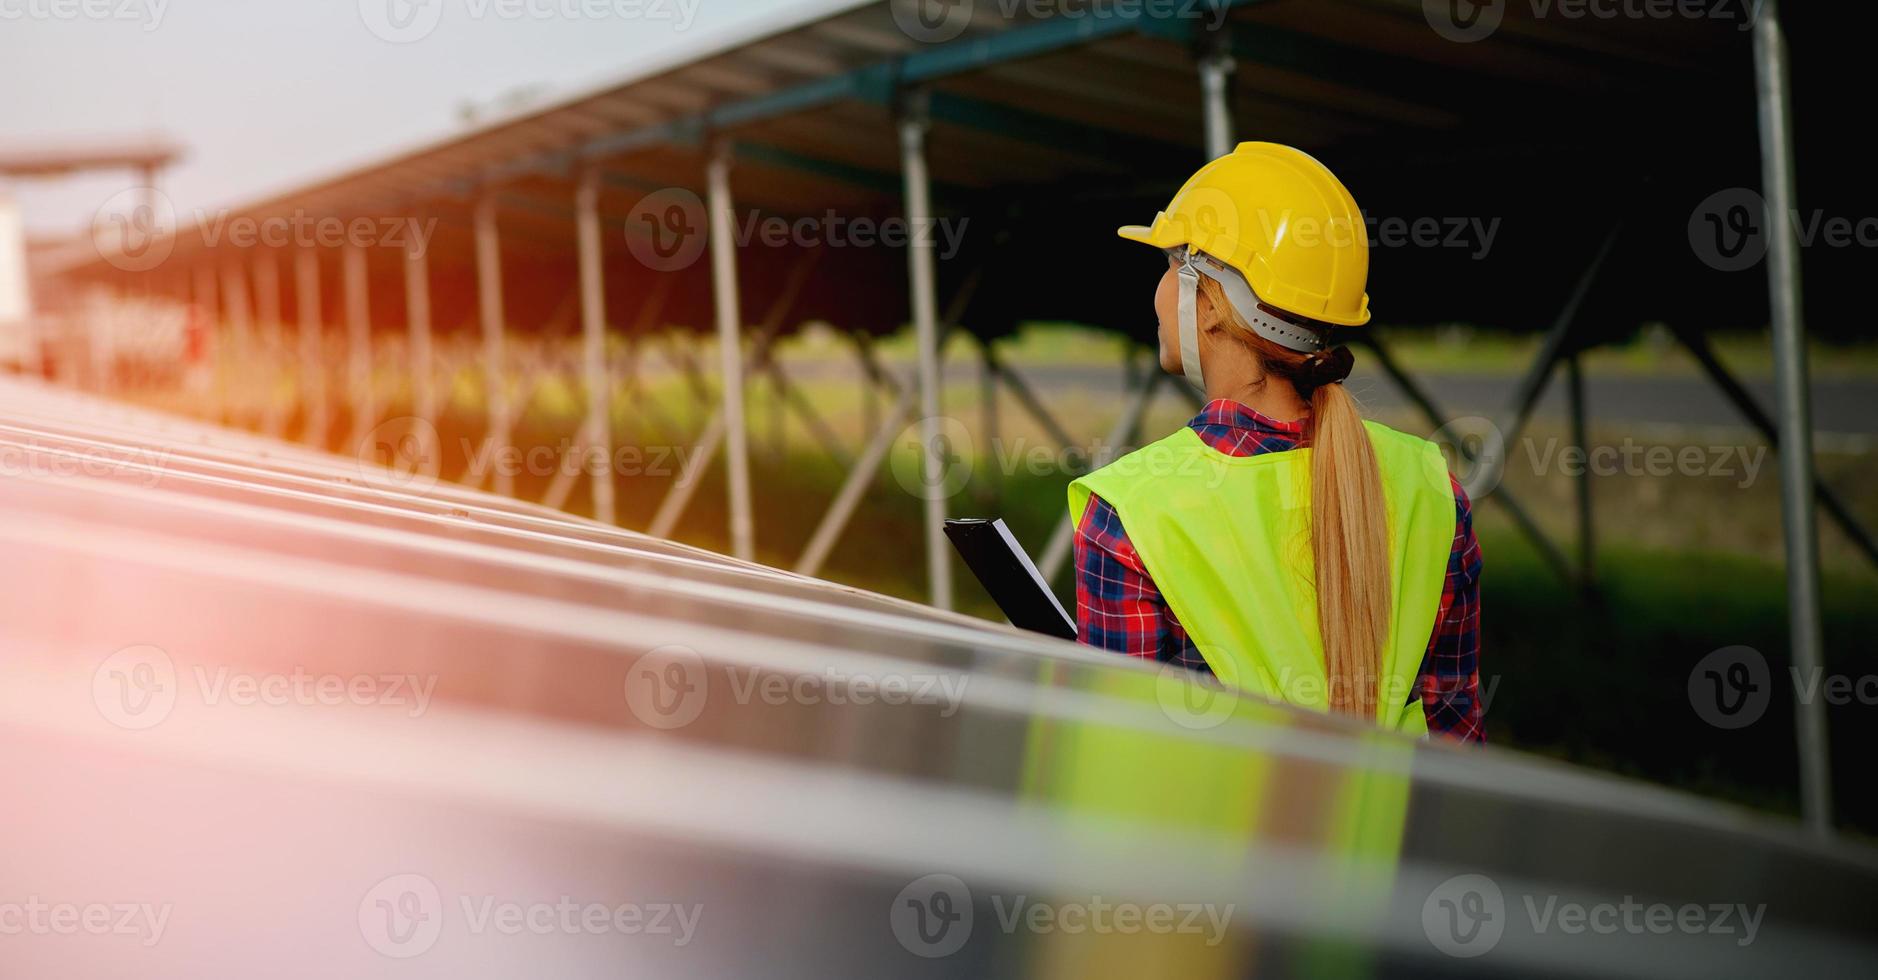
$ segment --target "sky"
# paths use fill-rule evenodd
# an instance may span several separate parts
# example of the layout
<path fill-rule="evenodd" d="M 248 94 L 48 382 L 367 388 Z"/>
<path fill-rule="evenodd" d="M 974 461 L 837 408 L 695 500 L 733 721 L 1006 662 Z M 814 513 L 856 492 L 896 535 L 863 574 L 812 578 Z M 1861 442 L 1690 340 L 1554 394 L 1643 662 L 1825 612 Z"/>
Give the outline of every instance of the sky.
<path fill-rule="evenodd" d="M 463 104 L 491 105 L 520 90 L 537 88 L 549 99 L 624 76 L 675 51 L 702 49 L 797 7 L 827 4 L 795 0 L 0 0 L 0 147 L 34 146 L 160 131 L 186 146 L 188 157 L 159 181 L 179 212 L 245 202 L 458 130 Z M 106 199 L 137 182 L 131 174 L 102 173 L 55 178 L 0 179 L 0 192 L 16 198 L 34 234 L 79 234 Z"/>

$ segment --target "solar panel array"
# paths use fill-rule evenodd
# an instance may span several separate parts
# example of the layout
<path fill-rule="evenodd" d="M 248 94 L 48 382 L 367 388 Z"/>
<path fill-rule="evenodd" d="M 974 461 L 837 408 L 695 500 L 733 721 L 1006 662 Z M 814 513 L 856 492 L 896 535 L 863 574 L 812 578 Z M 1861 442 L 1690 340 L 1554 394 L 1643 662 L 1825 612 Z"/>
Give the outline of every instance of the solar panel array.
<path fill-rule="evenodd" d="M 1744 976 L 1871 971 L 1878 859 L 1861 846 L 1820 847 L 1772 819 L 1502 751 L 1416 744 L 997 625 L 728 559 L 533 506 L 29 383 L 0 383 L 0 772 L 10 796 L 0 815 L 0 950 L 18 975 L 594 975 L 820 976 L 1451 973 L 1472 965 L 1511 974 Z M 1703 929 L 1656 929 L 1648 909 L 1699 907 Z M 1748 938 L 1740 913 L 1717 925 L 1715 908 L 1761 908 Z"/>

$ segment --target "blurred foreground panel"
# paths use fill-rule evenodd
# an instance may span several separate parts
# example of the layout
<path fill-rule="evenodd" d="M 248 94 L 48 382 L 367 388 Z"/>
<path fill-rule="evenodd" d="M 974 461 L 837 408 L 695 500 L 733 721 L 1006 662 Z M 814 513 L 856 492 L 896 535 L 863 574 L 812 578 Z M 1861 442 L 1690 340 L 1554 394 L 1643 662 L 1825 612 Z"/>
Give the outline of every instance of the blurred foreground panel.
<path fill-rule="evenodd" d="M 1812 842 L 1791 827 L 1693 798 L 1505 753 L 1420 744 L 1208 688 L 1176 674 L 881 596 L 779 572 L 478 492 L 14 380 L 0 385 L 0 771 L 12 803 L 0 811 L 0 960 L 17 976 L 1244 976 L 1248 975 L 1871 976 L 1877 967 L 1878 858 L 1863 847 Z"/>

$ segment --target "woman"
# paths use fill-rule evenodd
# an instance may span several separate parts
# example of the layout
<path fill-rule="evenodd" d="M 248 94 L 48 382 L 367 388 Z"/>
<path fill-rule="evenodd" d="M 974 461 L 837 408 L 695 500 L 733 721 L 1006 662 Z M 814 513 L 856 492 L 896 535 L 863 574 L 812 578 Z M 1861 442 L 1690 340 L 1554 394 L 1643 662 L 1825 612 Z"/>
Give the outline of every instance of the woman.
<path fill-rule="evenodd" d="M 1197 171 L 1150 227 L 1123 227 L 1120 236 L 1166 250 L 1169 264 L 1155 295 L 1162 369 L 1183 375 L 1206 393 L 1205 409 L 1178 432 L 1074 482 L 1069 493 L 1076 534 L 1079 634 L 1086 644 L 1213 673 L 1230 686 L 1419 736 L 1431 733 L 1463 741 L 1484 739 L 1478 689 L 1478 581 L 1481 563 L 1468 501 L 1435 445 L 1363 419 L 1344 385 L 1353 355 L 1333 342 L 1338 330 L 1367 323 L 1367 242 L 1363 217 L 1346 188 L 1320 162 L 1296 149 L 1269 143 L 1248 143 Z"/>

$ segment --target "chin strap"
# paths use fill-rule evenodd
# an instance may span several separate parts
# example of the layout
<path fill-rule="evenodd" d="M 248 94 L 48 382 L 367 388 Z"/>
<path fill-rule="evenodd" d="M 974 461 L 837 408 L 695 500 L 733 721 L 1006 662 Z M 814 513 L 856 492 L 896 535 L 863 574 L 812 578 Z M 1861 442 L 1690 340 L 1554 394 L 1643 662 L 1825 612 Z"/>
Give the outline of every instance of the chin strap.
<path fill-rule="evenodd" d="M 1178 334 L 1182 371 L 1189 383 L 1202 394 L 1205 390 L 1199 348 L 1197 316 L 1197 292 L 1200 273 L 1194 264 L 1194 252 L 1189 248 L 1177 272 L 1179 284 L 1178 313 Z"/>
<path fill-rule="evenodd" d="M 1177 253 L 1180 263 L 1176 269 L 1178 281 L 1178 329 L 1182 371 L 1188 382 L 1201 392 L 1205 391 L 1199 352 L 1199 332 L 1197 318 L 1197 300 L 1199 277 L 1205 275 L 1219 283 L 1227 299 L 1242 320 L 1258 335 L 1285 348 L 1302 353 L 1316 353 L 1327 348 L 1328 334 L 1309 326 L 1293 323 L 1266 312 L 1241 274 L 1217 260 L 1190 247 L 1181 247 Z"/>

